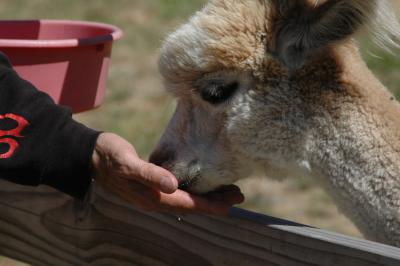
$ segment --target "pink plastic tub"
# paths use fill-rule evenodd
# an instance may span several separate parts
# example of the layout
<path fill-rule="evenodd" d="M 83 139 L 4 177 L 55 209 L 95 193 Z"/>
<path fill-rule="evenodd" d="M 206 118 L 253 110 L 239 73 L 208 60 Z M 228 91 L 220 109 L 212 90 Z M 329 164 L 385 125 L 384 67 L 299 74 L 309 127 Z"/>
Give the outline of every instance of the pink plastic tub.
<path fill-rule="evenodd" d="M 113 41 L 122 37 L 122 30 L 110 25 L 79 21 L 41 20 L 30 20 L 28 21 L 0 21 L 0 50 L 8 56 L 19 75 L 32 83 L 39 89 L 49 94 L 59 104 L 70 106 L 75 113 L 95 108 L 103 102 Z"/>

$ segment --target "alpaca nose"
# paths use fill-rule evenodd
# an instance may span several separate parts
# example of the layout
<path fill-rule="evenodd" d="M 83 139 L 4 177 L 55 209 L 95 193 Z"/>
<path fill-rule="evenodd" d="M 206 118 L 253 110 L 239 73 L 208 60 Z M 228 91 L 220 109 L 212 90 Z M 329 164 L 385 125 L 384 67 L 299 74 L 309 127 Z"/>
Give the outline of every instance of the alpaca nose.
<path fill-rule="evenodd" d="M 164 147 L 160 147 L 155 150 L 154 150 L 150 156 L 149 161 L 149 162 L 161 167 L 166 168 L 164 169 L 170 170 L 172 164 L 175 158 L 175 152 L 171 149 Z"/>

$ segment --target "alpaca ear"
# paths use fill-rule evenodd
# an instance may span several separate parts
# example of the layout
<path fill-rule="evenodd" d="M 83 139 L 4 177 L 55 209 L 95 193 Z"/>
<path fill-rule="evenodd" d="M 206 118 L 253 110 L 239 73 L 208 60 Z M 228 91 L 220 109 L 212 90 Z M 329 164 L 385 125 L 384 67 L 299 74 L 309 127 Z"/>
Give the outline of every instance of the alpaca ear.
<path fill-rule="evenodd" d="M 312 5 L 309 0 L 275 0 L 276 12 L 277 13 L 274 30 L 274 38 L 273 51 L 284 64 L 291 70 L 295 70 L 301 68 L 309 57 L 313 55 L 318 49 L 351 36 L 375 15 L 378 0 L 326 0 L 319 4 Z"/>

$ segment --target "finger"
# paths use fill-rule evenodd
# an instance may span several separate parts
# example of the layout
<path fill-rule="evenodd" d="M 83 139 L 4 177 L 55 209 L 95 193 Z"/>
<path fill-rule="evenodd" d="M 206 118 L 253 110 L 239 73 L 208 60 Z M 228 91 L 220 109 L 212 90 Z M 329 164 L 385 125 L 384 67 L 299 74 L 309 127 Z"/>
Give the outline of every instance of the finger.
<path fill-rule="evenodd" d="M 238 186 L 231 184 L 232 185 L 228 185 L 222 186 L 216 189 L 214 192 L 221 192 L 234 191 L 241 192 L 240 188 Z"/>
<path fill-rule="evenodd" d="M 232 205 L 225 202 L 210 199 L 199 196 L 192 195 L 182 190 L 178 190 L 172 194 L 161 193 L 143 184 L 133 181 L 121 182 L 116 189 L 116 193 L 126 200 L 132 203 L 136 206 L 146 210 L 152 210 L 162 212 L 170 212 L 182 214 L 183 213 L 203 213 L 210 214 L 227 215 Z"/>
<path fill-rule="evenodd" d="M 131 161 L 128 171 L 123 177 L 131 180 L 135 180 L 152 188 L 160 191 L 164 193 L 170 194 L 176 191 L 178 187 L 178 182 L 176 177 L 171 173 L 165 169 L 150 163 L 144 161 L 139 159 Z"/>
<path fill-rule="evenodd" d="M 204 195 L 205 197 L 210 198 L 214 200 L 221 200 L 233 205 L 242 203 L 245 199 L 245 198 L 241 191 L 239 187 L 235 185 L 227 185 L 229 186 L 224 186 L 220 187 L 215 191 L 208 193 Z"/>
<path fill-rule="evenodd" d="M 227 215 L 232 205 L 222 201 L 217 201 L 205 198 L 200 196 L 192 195 L 186 192 L 178 189 L 175 193 L 171 194 L 167 194 L 161 193 L 159 198 L 160 204 L 165 209 L 169 211 L 188 213 L 203 213 L 210 214 Z"/>
<path fill-rule="evenodd" d="M 145 211 L 169 212 L 176 214 L 202 213 L 221 214 L 227 214 L 229 210 L 229 205 L 223 204 L 222 212 L 218 206 L 216 210 L 211 211 L 212 207 L 211 204 L 205 203 L 203 207 L 201 202 L 199 206 L 198 200 L 194 199 L 190 196 L 187 197 L 186 192 L 182 193 L 178 191 L 171 195 L 159 192 L 143 184 L 133 181 L 128 181 L 113 185 L 111 189 L 122 198 L 133 204 L 135 206 Z"/>
<path fill-rule="evenodd" d="M 229 204 L 233 205 L 243 203 L 245 199 L 244 195 L 239 191 L 228 191 L 224 192 L 216 192 L 210 193 L 204 196 L 210 199 L 215 200 L 223 201 Z"/>

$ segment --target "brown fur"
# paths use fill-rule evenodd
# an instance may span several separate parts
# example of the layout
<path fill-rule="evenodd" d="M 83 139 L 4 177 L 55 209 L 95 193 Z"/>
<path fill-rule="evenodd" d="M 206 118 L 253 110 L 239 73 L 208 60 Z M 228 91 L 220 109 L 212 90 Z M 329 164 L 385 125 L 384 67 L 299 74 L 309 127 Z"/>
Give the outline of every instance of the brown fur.
<path fill-rule="evenodd" d="M 379 32 L 378 36 L 391 42 L 396 35 L 397 25 L 388 11 L 385 0 L 328 0 L 324 1 L 288 0 L 213 0 L 185 25 L 169 36 L 161 52 L 160 67 L 167 89 L 179 97 L 178 108 L 150 160 L 171 170 L 190 192 L 204 193 L 248 175 L 257 167 L 265 170 L 266 175 L 273 178 L 292 177 L 305 174 L 310 175 L 330 193 L 340 207 L 358 226 L 368 238 L 400 246 L 400 106 L 366 66 L 352 37 L 364 25 L 378 25 L 377 29 L 386 29 L 390 34 Z M 210 97 L 217 97 L 214 103 L 209 101 Z M 220 101 L 220 95 L 229 95 Z"/>

